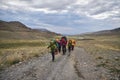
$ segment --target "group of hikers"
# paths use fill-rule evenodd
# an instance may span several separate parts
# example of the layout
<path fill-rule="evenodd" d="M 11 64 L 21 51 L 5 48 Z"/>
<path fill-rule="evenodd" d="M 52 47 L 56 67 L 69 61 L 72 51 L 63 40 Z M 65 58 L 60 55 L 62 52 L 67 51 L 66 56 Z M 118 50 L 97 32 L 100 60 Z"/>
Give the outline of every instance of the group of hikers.
<path fill-rule="evenodd" d="M 52 56 L 52 61 L 56 60 L 55 59 L 55 55 L 59 53 L 61 53 L 62 50 L 62 54 L 65 55 L 67 51 L 67 47 L 68 45 L 68 49 L 69 55 L 67 56 L 70 56 L 70 52 L 74 50 L 74 47 L 76 43 L 74 39 L 69 39 L 68 41 L 66 36 L 62 36 L 64 37 L 61 37 L 61 39 L 55 39 L 51 40 L 49 46 L 46 48 L 50 48 L 51 51 L 50 52 Z"/>

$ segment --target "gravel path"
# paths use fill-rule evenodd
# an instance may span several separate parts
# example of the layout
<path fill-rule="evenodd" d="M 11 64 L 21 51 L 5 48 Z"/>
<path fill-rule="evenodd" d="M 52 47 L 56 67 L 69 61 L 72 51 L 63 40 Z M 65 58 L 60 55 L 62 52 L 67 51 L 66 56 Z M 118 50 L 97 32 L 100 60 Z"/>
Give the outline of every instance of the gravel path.
<path fill-rule="evenodd" d="M 75 49 L 71 54 L 71 56 L 68 56 L 68 52 L 66 55 L 62 55 L 60 54 L 56 55 L 55 63 L 51 61 L 51 56 L 50 54 L 46 54 L 40 57 L 32 59 L 28 61 L 12 66 L 9 68 L 5 70 L 0 72 L 0 80 L 110 80 L 107 78 L 107 74 L 105 69 L 98 67 L 97 68 L 95 62 L 92 57 L 81 48 L 75 48 Z"/>

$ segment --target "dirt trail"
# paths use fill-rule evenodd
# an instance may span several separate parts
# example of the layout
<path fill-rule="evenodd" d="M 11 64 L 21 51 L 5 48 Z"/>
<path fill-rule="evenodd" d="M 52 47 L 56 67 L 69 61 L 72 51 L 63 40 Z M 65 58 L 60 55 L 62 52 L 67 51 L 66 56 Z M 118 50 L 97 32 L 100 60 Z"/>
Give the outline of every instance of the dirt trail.
<path fill-rule="evenodd" d="M 72 55 L 68 57 L 68 53 L 67 52 L 66 55 L 57 54 L 55 62 L 54 62 L 51 61 L 51 56 L 50 54 L 46 54 L 38 58 L 31 59 L 30 61 L 21 63 L 11 67 L 1 72 L 0 73 L 0 80 L 109 80 L 107 77 L 105 69 L 98 67 L 96 67 L 96 65 L 94 61 L 91 56 L 82 49 L 81 48 L 77 48 L 71 53 Z"/>

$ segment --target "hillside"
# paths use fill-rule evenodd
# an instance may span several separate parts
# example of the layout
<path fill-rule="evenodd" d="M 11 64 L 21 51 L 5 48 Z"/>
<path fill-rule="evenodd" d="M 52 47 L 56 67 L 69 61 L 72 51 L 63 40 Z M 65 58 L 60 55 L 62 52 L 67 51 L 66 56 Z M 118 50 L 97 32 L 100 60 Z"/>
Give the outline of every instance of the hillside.
<path fill-rule="evenodd" d="M 116 29 L 109 30 L 105 30 L 92 33 L 92 35 L 103 35 L 101 36 L 108 35 L 120 35 L 120 28 L 116 28 Z"/>
<path fill-rule="evenodd" d="M 105 30 L 94 32 L 90 32 L 76 35 L 73 36 L 119 36 L 120 34 L 120 28 L 116 28 L 116 29 L 109 30 Z"/>
<path fill-rule="evenodd" d="M 11 31 L 21 31 L 21 32 L 26 31 L 30 31 L 32 30 L 23 24 L 17 21 L 6 22 L 4 21 L 0 21 L 0 30 Z"/>
<path fill-rule="evenodd" d="M 27 26 L 20 22 L 16 21 L 7 22 L 3 21 L 0 20 L 0 39 L 36 39 L 47 38 L 45 37 L 49 38 L 57 35 L 60 35 L 53 32 L 51 32 L 45 29 L 32 29 L 27 27 Z"/>

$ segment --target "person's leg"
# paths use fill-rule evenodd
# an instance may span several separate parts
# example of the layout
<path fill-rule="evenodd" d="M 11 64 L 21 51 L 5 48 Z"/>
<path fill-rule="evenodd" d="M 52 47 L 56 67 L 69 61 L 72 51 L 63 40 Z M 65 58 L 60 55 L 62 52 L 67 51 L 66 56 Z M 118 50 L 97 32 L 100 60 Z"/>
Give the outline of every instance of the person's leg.
<path fill-rule="evenodd" d="M 68 46 L 68 51 L 70 52 L 71 49 L 70 48 L 72 47 Z"/>
<path fill-rule="evenodd" d="M 72 52 L 73 50 L 73 45 L 71 46 L 72 48 Z"/>
<path fill-rule="evenodd" d="M 58 48 L 59 54 L 60 52 L 60 42 Z"/>
<path fill-rule="evenodd" d="M 61 51 L 61 46 L 59 46 L 58 51 L 59 49 L 59 54 Z"/>
<path fill-rule="evenodd" d="M 64 56 L 64 46 L 62 44 L 62 50 Z"/>
<path fill-rule="evenodd" d="M 52 51 L 52 61 L 54 61 L 55 57 L 54 51 Z"/>
<path fill-rule="evenodd" d="M 73 51 L 74 49 L 74 44 L 73 46 Z"/>
<path fill-rule="evenodd" d="M 66 48 L 66 44 L 65 46 L 65 54 L 67 50 Z"/>
<path fill-rule="evenodd" d="M 65 46 L 63 45 L 62 47 L 63 55 L 65 55 Z"/>
<path fill-rule="evenodd" d="M 67 50 L 66 49 L 66 45 L 64 45 L 64 53 L 65 55 Z"/>

